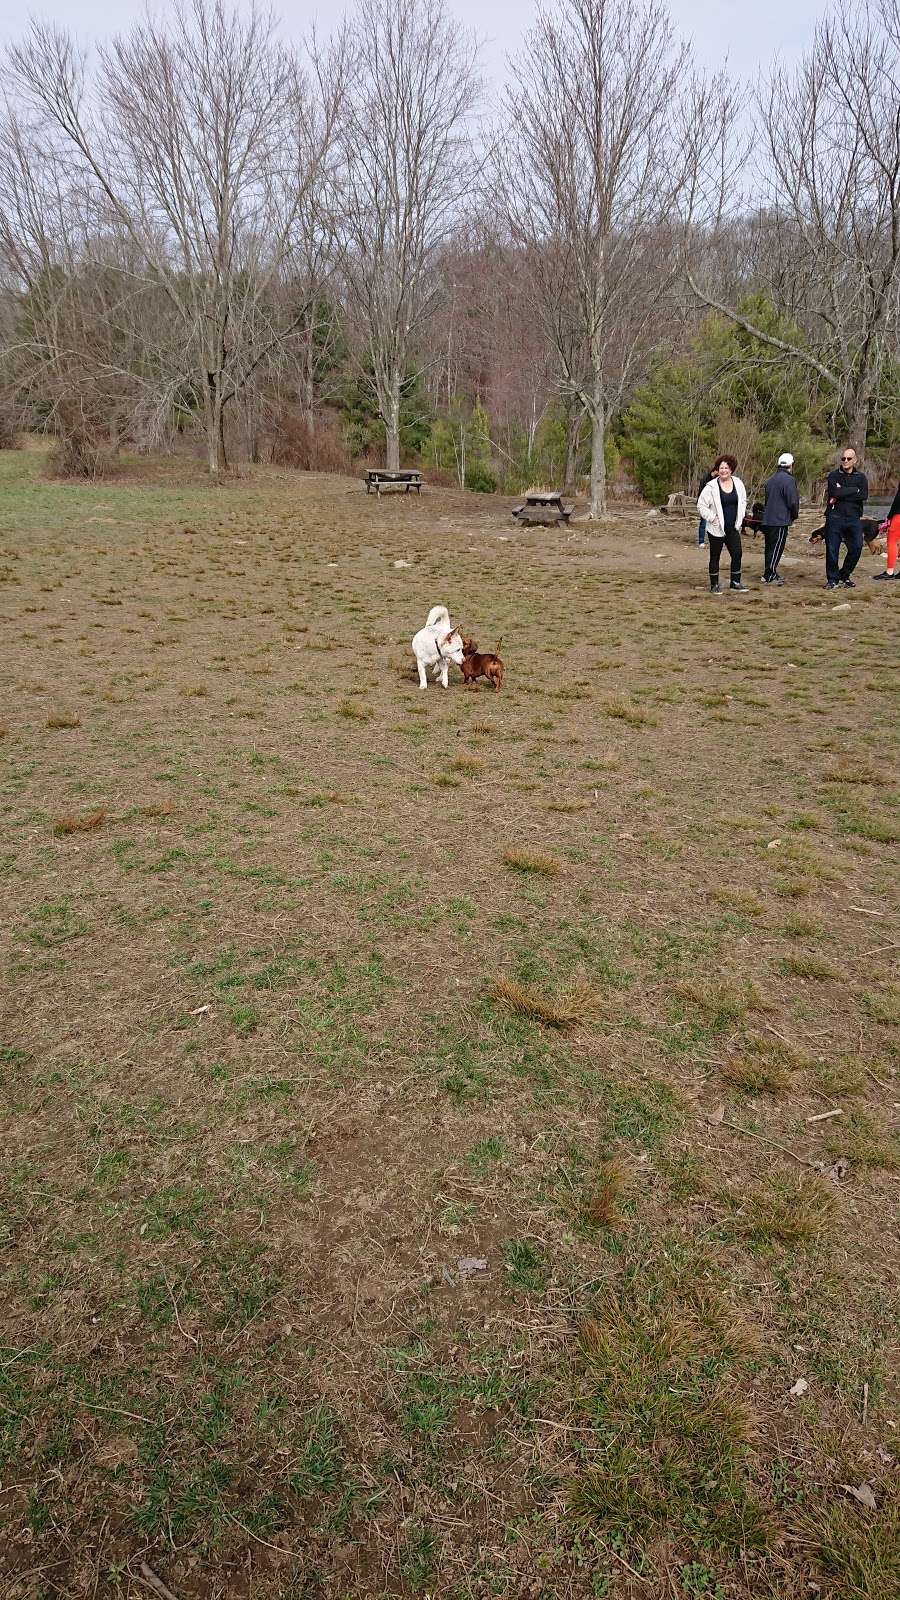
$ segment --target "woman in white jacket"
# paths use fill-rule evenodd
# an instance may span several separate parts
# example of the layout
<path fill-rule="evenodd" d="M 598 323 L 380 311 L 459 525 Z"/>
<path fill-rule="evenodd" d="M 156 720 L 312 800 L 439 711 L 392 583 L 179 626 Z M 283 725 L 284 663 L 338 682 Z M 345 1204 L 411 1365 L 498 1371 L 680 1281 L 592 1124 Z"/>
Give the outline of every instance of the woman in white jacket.
<path fill-rule="evenodd" d="M 700 493 L 697 503 L 699 515 L 706 521 L 709 550 L 709 576 L 711 593 L 720 594 L 719 565 L 723 545 L 728 548 L 731 564 L 730 589 L 746 592 L 741 573 L 742 557 L 741 530 L 746 512 L 747 498 L 745 486 L 735 474 L 737 462 L 733 456 L 721 455 L 716 462 L 714 469 L 715 475 Z"/>

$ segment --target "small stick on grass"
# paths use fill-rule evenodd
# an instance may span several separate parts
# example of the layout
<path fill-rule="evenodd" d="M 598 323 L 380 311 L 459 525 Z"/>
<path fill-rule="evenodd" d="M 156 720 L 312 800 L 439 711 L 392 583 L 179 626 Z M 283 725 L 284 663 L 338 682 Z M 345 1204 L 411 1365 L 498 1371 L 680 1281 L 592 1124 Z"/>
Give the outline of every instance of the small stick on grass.
<path fill-rule="evenodd" d="M 164 1600 L 179 1600 L 173 1592 L 153 1570 L 146 1561 L 142 1561 L 140 1567 L 140 1576 L 152 1590 Z"/>
<path fill-rule="evenodd" d="M 192 1334 L 185 1329 L 181 1321 L 177 1301 L 173 1290 L 167 1275 L 163 1270 L 163 1276 L 173 1307 L 178 1328 L 184 1337 L 196 1346 L 199 1346 L 199 1337 Z"/>
<path fill-rule="evenodd" d="M 812 1169 L 816 1168 L 816 1163 L 801 1156 L 789 1148 L 767 1137 L 745 1128 L 723 1118 L 720 1125 L 731 1129 L 745 1136 L 754 1138 L 761 1142 L 786 1154 L 799 1163 Z"/>

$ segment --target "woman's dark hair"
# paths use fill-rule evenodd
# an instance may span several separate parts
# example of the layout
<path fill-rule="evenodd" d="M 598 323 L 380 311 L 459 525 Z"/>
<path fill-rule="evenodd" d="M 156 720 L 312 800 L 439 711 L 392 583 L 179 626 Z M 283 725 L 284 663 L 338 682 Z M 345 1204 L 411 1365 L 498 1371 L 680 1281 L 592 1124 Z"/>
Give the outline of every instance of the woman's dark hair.
<path fill-rule="evenodd" d="M 734 456 L 727 454 L 723 454 L 718 457 L 714 464 L 714 471 L 717 472 L 722 462 L 727 463 L 733 474 L 736 471 L 738 463 Z"/>

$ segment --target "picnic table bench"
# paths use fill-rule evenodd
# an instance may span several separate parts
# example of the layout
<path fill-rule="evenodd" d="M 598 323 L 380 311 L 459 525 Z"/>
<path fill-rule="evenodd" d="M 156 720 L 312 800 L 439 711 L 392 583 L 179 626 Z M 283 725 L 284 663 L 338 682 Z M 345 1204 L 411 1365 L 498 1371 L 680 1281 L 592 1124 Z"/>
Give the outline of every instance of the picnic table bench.
<path fill-rule="evenodd" d="M 374 491 L 379 497 L 383 489 L 403 489 L 407 494 L 413 488 L 419 494 L 422 486 L 422 476 L 418 470 L 392 471 L 384 469 L 368 469 L 365 474 L 365 479 L 367 495 Z"/>
<path fill-rule="evenodd" d="M 512 515 L 522 525 L 555 525 L 561 522 L 568 524 L 575 503 L 565 503 L 561 491 L 539 491 L 527 493 L 521 505 L 513 508 Z"/>

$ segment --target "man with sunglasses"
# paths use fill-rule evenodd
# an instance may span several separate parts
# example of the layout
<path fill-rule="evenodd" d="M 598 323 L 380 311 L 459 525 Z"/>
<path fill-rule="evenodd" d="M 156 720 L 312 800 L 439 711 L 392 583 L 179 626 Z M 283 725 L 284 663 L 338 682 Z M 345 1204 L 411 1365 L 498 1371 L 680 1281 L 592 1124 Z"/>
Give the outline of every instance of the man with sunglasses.
<path fill-rule="evenodd" d="M 857 467 L 857 453 L 851 446 L 841 451 L 839 466 L 830 473 L 827 480 L 825 530 L 826 558 L 826 583 L 829 590 L 838 587 L 856 588 L 851 575 L 861 555 L 864 539 L 861 518 L 868 492 L 867 478 Z M 839 566 L 841 543 L 847 547 L 843 564 Z"/>

